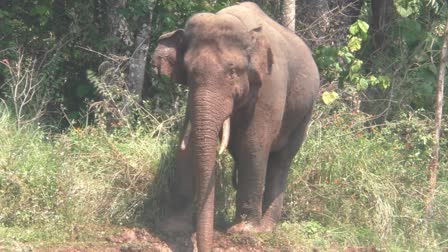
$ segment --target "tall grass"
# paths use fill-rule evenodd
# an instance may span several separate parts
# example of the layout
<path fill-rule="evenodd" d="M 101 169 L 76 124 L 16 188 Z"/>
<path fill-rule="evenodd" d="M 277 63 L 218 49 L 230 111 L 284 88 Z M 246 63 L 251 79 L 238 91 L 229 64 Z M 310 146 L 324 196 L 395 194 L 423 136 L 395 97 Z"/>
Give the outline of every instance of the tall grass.
<path fill-rule="evenodd" d="M 142 131 L 130 131 L 126 130 L 109 133 L 100 128 L 88 127 L 82 129 L 72 128 L 63 134 L 49 135 L 38 127 L 28 126 L 17 129 L 13 121 L 6 110 L 2 108 L 0 121 L 0 237 L 10 234 L 20 240 L 42 239 L 42 235 L 55 240 L 66 240 L 83 233 L 94 225 L 136 223 L 136 219 L 145 209 L 147 219 L 152 222 L 159 210 L 156 196 L 163 192 L 167 180 L 171 159 L 171 137 L 166 135 L 155 138 Z M 29 235 L 21 231 L 33 229 L 43 231 Z M 49 230 L 58 230 L 57 235 L 49 234 Z M 144 209 L 145 200 L 152 203 Z M 21 230 L 12 234 L 15 229 Z"/>
<path fill-rule="evenodd" d="M 436 196 L 435 213 L 431 219 L 426 219 L 424 201 L 427 185 L 426 169 L 431 145 L 430 121 L 417 113 L 404 115 L 401 121 L 380 126 L 367 126 L 367 116 L 342 110 L 330 116 L 314 118 L 306 140 L 291 169 L 282 222 L 273 234 L 259 236 L 265 246 L 280 247 L 294 251 L 298 248 L 318 247 L 324 250 L 343 248 L 347 246 L 375 246 L 390 251 L 413 250 L 440 250 L 447 247 L 448 239 L 448 181 L 446 169 L 441 168 Z M 37 126 L 28 126 L 18 129 L 6 108 L 0 109 L 0 237 L 25 242 L 45 241 L 45 242 L 89 239 L 89 233 L 98 226 L 111 224 L 120 225 L 135 225 L 154 222 L 159 216 L 173 164 L 173 148 L 176 137 L 171 133 L 164 133 L 155 137 L 146 129 L 121 129 L 109 132 L 98 127 L 72 128 L 61 134 L 51 134 Z M 218 162 L 217 211 L 217 224 L 228 223 L 234 212 L 234 194 L 230 181 L 232 160 L 227 156 L 222 156 Z M 441 167 L 448 167 L 446 143 L 442 150 Z"/>
<path fill-rule="evenodd" d="M 445 172 L 439 176 L 436 212 L 432 219 L 425 219 L 425 209 L 424 200 L 428 186 L 426 171 L 432 144 L 430 120 L 418 116 L 418 114 L 405 115 L 399 123 L 387 123 L 381 126 L 366 126 L 365 122 L 368 118 L 361 114 L 343 112 L 314 121 L 310 129 L 308 138 L 301 151 L 294 161 L 285 206 L 284 217 L 287 222 L 298 223 L 304 221 L 317 222 L 329 240 L 333 240 L 346 245 L 372 245 L 387 249 L 398 248 L 406 250 L 431 249 L 440 249 L 448 246 L 448 219 L 446 215 L 448 210 L 447 191 L 448 179 Z M 448 163 L 445 146 L 440 167 L 448 167 Z"/>

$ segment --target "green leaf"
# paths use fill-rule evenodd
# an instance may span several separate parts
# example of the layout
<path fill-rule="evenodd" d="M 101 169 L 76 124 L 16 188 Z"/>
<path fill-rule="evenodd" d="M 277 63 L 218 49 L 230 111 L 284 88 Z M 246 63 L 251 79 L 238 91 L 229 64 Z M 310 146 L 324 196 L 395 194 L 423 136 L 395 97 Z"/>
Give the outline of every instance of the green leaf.
<path fill-rule="evenodd" d="M 378 78 L 372 75 L 370 75 L 369 78 L 370 85 L 371 85 L 373 86 L 378 84 L 379 82 Z"/>
<path fill-rule="evenodd" d="M 354 63 L 350 66 L 350 72 L 352 73 L 356 73 L 360 71 L 361 70 L 362 62 L 363 64 L 362 60 L 356 59 L 352 62 Z"/>
<path fill-rule="evenodd" d="M 414 0 L 408 1 L 410 0 L 396 0 L 394 1 L 393 1 L 397 12 L 401 17 L 405 17 L 405 18 L 415 13 L 418 13 L 419 11 L 419 5 L 420 5 L 419 1 Z"/>
<path fill-rule="evenodd" d="M 349 27 L 349 33 L 352 35 L 356 35 L 359 31 L 359 26 L 355 23 L 353 24 Z"/>
<path fill-rule="evenodd" d="M 360 78 L 357 84 L 357 89 L 360 90 L 364 90 L 368 88 L 369 84 L 368 80 L 364 78 Z"/>
<path fill-rule="evenodd" d="M 366 40 L 368 36 L 368 33 L 369 25 L 365 22 L 361 20 L 357 20 L 356 22 L 352 24 L 349 28 L 349 32 L 352 37 L 358 37 L 362 39 L 362 40 Z"/>
<path fill-rule="evenodd" d="M 389 77 L 387 76 L 379 76 L 378 78 L 380 87 L 383 89 L 387 89 L 390 85 L 390 81 L 391 82 Z"/>
<path fill-rule="evenodd" d="M 359 20 L 355 23 L 357 23 L 359 28 L 363 33 L 367 33 L 369 28 L 369 27 L 368 23 L 365 22 L 361 20 Z"/>
<path fill-rule="evenodd" d="M 345 61 L 347 64 L 351 64 L 353 59 L 354 59 L 354 58 L 353 54 L 349 53 L 345 54 L 344 53 L 343 57 Z"/>
<path fill-rule="evenodd" d="M 349 49 L 351 52 L 355 52 L 359 50 L 360 48 L 361 50 L 361 42 L 362 42 L 360 38 L 356 37 L 352 37 L 348 43 L 347 45 Z"/>
<path fill-rule="evenodd" d="M 352 83 L 358 83 L 361 78 L 361 75 L 357 73 L 353 74 L 351 74 L 350 73 L 349 78 Z"/>
<path fill-rule="evenodd" d="M 334 91 L 329 91 L 331 92 L 325 91 L 322 95 L 322 99 L 324 103 L 324 104 L 328 105 L 332 103 L 339 98 L 339 95 Z"/>
<path fill-rule="evenodd" d="M 361 20 L 358 20 L 358 25 L 360 29 L 361 32 L 359 33 L 362 40 L 367 40 L 368 36 L 368 33 L 369 25 L 365 22 Z"/>

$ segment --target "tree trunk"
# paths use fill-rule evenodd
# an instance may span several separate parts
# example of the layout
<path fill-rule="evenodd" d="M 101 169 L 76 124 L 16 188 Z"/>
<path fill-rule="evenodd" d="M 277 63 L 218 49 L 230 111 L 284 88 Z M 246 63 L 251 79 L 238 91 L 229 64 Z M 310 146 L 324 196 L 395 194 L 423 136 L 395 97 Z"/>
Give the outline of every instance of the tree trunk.
<path fill-rule="evenodd" d="M 440 57 L 440 63 L 438 73 L 438 81 L 436 93 L 435 123 L 434 138 L 434 144 L 432 154 L 432 158 L 430 164 L 428 168 L 429 174 L 429 188 L 428 195 L 426 201 L 427 218 L 431 218 L 433 214 L 433 203 L 435 196 L 435 190 L 437 182 L 437 177 L 439 154 L 439 147 L 441 127 L 443 108 L 444 83 L 445 77 L 448 46 L 448 18 L 445 25 L 445 32 L 443 44 Z"/>
<path fill-rule="evenodd" d="M 142 28 L 136 39 L 136 48 L 129 61 L 129 70 L 127 78 L 127 87 L 131 94 L 135 95 L 138 102 L 141 102 L 142 98 L 142 93 L 145 75 L 145 69 L 150 42 L 151 24 L 143 24 Z"/>
<path fill-rule="evenodd" d="M 295 32 L 295 25 L 296 7 L 295 0 L 283 0 L 282 20 L 282 24 L 289 29 L 294 32 Z"/>
<path fill-rule="evenodd" d="M 150 1 L 149 16 L 145 18 L 144 22 L 138 34 L 134 39 L 133 33 L 129 29 L 128 23 L 124 16 L 119 13 L 118 10 L 126 7 L 127 0 L 106 0 L 107 6 L 107 17 L 110 25 L 109 28 L 109 39 L 112 45 L 109 49 L 109 53 L 120 55 L 126 54 L 122 49 L 135 45 L 135 50 L 129 58 L 127 75 L 125 79 L 125 84 L 126 88 L 133 97 L 132 99 L 125 95 L 123 98 L 123 107 L 120 109 L 125 117 L 130 111 L 130 107 L 133 102 L 142 102 L 143 87 L 145 80 L 145 71 L 148 51 L 150 44 L 151 24 L 152 8 L 154 4 L 154 1 Z"/>
<path fill-rule="evenodd" d="M 389 27 L 394 17 L 394 8 L 393 1 L 389 0 L 372 0 L 371 5 L 372 14 L 371 25 L 371 31 L 373 35 L 374 41 L 374 45 L 376 49 L 380 49 L 386 46 L 386 35 Z"/>
<path fill-rule="evenodd" d="M 119 13 L 118 10 L 126 7 L 127 0 L 106 0 L 107 10 L 107 16 L 109 27 L 109 34 L 108 39 L 112 42 L 109 48 L 109 53 L 116 54 L 120 54 L 119 49 L 120 51 L 120 46 L 121 42 L 128 46 L 132 46 L 133 42 L 132 38 L 133 36 L 129 29 L 127 21 L 124 16 Z"/>

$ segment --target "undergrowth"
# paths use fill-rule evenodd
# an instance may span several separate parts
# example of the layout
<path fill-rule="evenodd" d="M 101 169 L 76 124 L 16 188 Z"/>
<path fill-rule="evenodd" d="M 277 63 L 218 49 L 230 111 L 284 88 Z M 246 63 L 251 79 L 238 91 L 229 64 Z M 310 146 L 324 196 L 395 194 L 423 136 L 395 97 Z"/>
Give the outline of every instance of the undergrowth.
<path fill-rule="evenodd" d="M 320 234 L 312 239 L 327 249 L 334 243 L 346 246 L 354 245 L 363 246 L 369 245 L 389 251 L 409 250 L 413 251 L 422 249 L 437 250 L 448 247 L 448 220 L 445 215 L 448 210 L 447 191 L 448 180 L 445 168 L 448 164 L 446 144 L 441 152 L 440 171 L 438 181 L 437 201 L 435 205 L 436 210 L 432 218 L 426 218 L 425 196 L 428 188 L 427 175 L 428 162 L 433 144 L 431 134 L 431 121 L 417 112 L 404 115 L 399 122 L 376 125 L 368 125 L 369 119 L 366 115 L 341 109 L 330 116 L 314 120 L 307 139 L 299 154 L 295 159 L 290 176 L 284 211 L 285 225 L 301 225 L 300 229 L 306 234 Z"/>
<path fill-rule="evenodd" d="M 18 130 L 5 109 L 0 112 L 0 192 L 0 237 L 24 242 L 37 241 L 58 242 L 83 239 L 95 225 L 132 225 L 142 220 L 137 218 L 145 212 L 144 222 L 153 222 L 159 213 L 158 195 L 164 192 L 169 175 L 169 167 L 173 159 L 171 149 L 173 137 L 166 134 L 153 137 L 147 130 L 133 131 L 127 129 L 117 130 L 112 133 L 98 127 L 72 128 L 61 134 L 53 135 L 38 126 L 26 126 Z"/>
<path fill-rule="evenodd" d="M 292 165 L 289 180 L 282 221 L 272 234 L 263 234 L 258 237 L 265 248 L 282 248 L 290 252 L 302 247 L 305 252 L 314 247 L 324 250 L 339 249 L 351 246 L 371 246 L 391 251 L 414 250 L 442 250 L 448 247 L 448 221 L 446 215 L 448 209 L 447 170 L 440 169 L 434 216 L 426 220 L 424 198 L 427 186 L 426 168 L 432 144 L 430 120 L 421 116 L 418 112 L 403 115 L 399 122 L 376 126 L 368 125 L 369 119 L 366 115 L 341 109 L 329 113 L 319 108 L 310 126 L 307 139 Z M 52 134 L 36 125 L 17 128 L 7 110 L 2 107 L 0 121 L 0 247 L 15 243 L 51 243 L 90 240 L 101 226 L 114 225 L 142 225 L 151 226 L 161 214 L 163 202 L 173 165 L 174 147 L 177 141 L 175 135 L 166 130 L 160 135 L 151 134 L 151 129 L 139 127 L 132 129 L 126 127 L 109 131 L 100 127 L 71 128 L 62 134 Z M 217 211 L 217 227 L 228 224 L 234 213 L 234 192 L 230 182 L 232 162 L 230 156 L 222 156 L 218 162 Z M 440 167 L 447 167 L 446 143 L 442 147 Z"/>

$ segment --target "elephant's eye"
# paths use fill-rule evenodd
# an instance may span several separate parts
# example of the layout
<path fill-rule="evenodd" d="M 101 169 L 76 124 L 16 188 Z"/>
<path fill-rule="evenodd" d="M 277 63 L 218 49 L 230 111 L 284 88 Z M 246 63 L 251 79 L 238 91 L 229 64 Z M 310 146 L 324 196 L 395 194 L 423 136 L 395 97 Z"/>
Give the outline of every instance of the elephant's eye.
<path fill-rule="evenodd" d="M 228 66 L 227 70 L 228 74 L 231 78 L 237 78 L 239 72 L 237 68 L 233 63 L 229 63 Z"/>
<path fill-rule="evenodd" d="M 236 77 L 237 76 L 237 72 L 235 68 L 231 68 L 230 70 L 230 74 L 231 76 L 235 76 Z"/>

